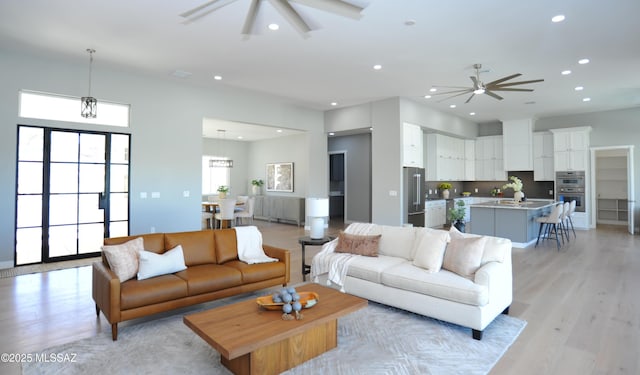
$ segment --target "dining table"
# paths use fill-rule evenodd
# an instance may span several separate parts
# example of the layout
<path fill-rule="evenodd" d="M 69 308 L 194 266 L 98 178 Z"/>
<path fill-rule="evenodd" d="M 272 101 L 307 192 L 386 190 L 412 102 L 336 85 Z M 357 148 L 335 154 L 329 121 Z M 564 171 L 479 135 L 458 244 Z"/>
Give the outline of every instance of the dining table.
<path fill-rule="evenodd" d="M 209 212 L 215 215 L 216 211 L 216 209 L 219 205 L 219 201 L 203 201 L 202 204 L 203 212 Z M 236 207 L 240 207 L 244 206 L 244 202 L 238 201 L 236 203 Z M 230 220 L 225 220 L 222 222 L 228 222 L 226 226 L 227 227 L 231 227 L 230 222 Z M 221 226 L 225 226 L 224 224 Z"/>

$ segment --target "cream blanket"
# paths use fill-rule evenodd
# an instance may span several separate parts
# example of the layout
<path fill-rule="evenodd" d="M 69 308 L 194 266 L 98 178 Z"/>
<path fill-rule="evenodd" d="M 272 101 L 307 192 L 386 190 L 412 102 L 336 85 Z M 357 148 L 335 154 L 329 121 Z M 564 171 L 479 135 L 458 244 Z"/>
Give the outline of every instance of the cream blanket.
<path fill-rule="evenodd" d="M 328 277 L 327 284 L 330 285 L 332 283 L 340 287 L 340 291 L 344 292 L 344 280 L 346 276 L 349 265 L 358 255 L 347 253 L 335 253 L 335 249 L 338 243 L 337 238 L 323 245 L 322 250 L 314 256 L 311 266 L 311 278 L 317 283 L 319 279 L 318 276 L 327 273 Z M 367 235 L 375 225 L 367 223 L 352 223 L 345 229 L 345 233 L 360 235 Z"/>
<path fill-rule="evenodd" d="M 265 254 L 262 245 L 262 236 L 256 226 L 245 226 L 241 227 L 235 227 L 237 243 L 238 256 L 240 261 L 250 264 L 273 262 L 277 262 L 278 259 L 269 257 Z"/>

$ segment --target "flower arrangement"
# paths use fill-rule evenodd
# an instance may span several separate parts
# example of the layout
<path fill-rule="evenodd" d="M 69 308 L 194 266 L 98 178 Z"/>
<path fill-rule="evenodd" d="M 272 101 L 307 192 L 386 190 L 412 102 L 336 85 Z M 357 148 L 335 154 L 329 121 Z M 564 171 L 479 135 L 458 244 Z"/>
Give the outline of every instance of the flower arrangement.
<path fill-rule="evenodd" d="M 502 186 L 502 189 L 513 188 L 514 192 L 518 192 L 522 190 L 523 186 L 522 182 L 518 177 L 514 176 L 510 176 L 509 178 L 512 182 L 506 184 Z"/>
<path fill-rule="evenodd" d="M 256 186 L 262 186 L 264 183 L 265 182 L 261 179 L 254 179 L 251 181 L 251 185 Z"/>
<path fill-rule="evenodd" d="M 438 185 L 438 188 L 442 190 L 447 190 L 452 188 L 452 184 L 447 182 L 443 182 Z"/>

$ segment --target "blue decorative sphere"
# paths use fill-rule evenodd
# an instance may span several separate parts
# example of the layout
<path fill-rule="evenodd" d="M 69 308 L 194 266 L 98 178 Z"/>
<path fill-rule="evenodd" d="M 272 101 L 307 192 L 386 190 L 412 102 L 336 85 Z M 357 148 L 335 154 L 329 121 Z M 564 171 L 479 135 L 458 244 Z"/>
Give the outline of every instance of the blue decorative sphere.
<path fill-rule="evenodd" d="M 283 302 L 286 303 L 290 303 L 293 299 L 292 295 L 287 293 L 281 296 Z"/>
<path fill-rule="evenodd" d="M 291 304 L 285 303 L 282 307 L 282 311 L 286 314 L 288 314 L 292 312 L 292 308 L 293 309 Z"/>
<path fill-rule="evenodd" d="M 295 301 L 292 305 L 293 310 L 296 311 L 300 311 L 302 308 L 302 306 L 300 302 L 299 301 Z"/>

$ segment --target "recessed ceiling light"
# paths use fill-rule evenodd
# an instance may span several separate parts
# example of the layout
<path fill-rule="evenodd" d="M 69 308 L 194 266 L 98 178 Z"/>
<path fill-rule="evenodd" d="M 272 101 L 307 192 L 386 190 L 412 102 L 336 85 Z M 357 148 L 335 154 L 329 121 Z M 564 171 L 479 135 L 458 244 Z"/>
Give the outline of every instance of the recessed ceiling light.
<path fill-rule="evenodd" d="M 214 75 L 214 79 L 217 80 L 222 80 L 222 76 L 218 75 Z"/>
<path fill-rule="evenodd" d="M 330 132 L 329 134 L 330 136 L 334 136 L 336 134 L 334 132 Z"/>
<path fill-rule="evenodd" d="M 573 89 L 576 91 L 581 91 L 585 88 L 582 86 L 578 86 Z"/>
<path fill-rule="evenodd" d="M 591 101 L 591 98 L 587 97 L 582 99 L 583 102 L 587 102 Z"/>
<path fill-rule="evenodd" d="M 452 108 L 456 108 L 456 105 L 454 104 L 452 104 L 448 107 Z"/>
<path fill-rule="evenodd" d="M 275 23 L 272 23 L 268 25 L 268 29 L 274 31 L 278 30 L 279 29 L 279 25 Z"/>
<path fill-rule="evenodd" d="M 377 64 L 373 66 L 373 69 L 376 70 L 380 70 L 382 69 L 382 65 L 378 64 Z"/>
<path fill-rule="evenodd" d="M 278 133 L 282 133 L 284 131 L 282 129 L 278 129 L 276 130 Z"/>
<path fill-rule="evenodd" d="M 237 139 L 242 139 L 245 137 L 241 136 L 238 136 Z"/>
<path fill-rule="evenodd" d="M 587 58 L 582 58 L 584 59 L 581 59 L 577 62 L 582 65 L 587 64 L 591 61 Z"/>
<path fill-rule="evenodd" d="M 474 112 L 470 112 L 469 114 L 470 116 L 474 116 L 477 114 Z"/>
<path fill-rule="evenodd" d="M 571 70 L 565 70 L 560 73 L 563 75 L 567 75 L 571 74 Z"/>
<path fill-rule="evenodd" d="M 425 95 L 424 97 L 425 99 L 429 99 L 433 96 L 429 95 Z"/>
<path fill-rule="evenodd" d="M 336 102 L 331 102 L 330 105 L 332 106 L 336 106 L 339 104 Z"/>
<path fill-rule="evenodd" d="M 436 92 L 437 90 L 437 88 L 432 88 L 428 91 L 432 92 Z"/>
<path fill-rule="evenodd" d="M 565 20 L 565 16 L 561 14 L 559 15 L 557 15 L 551 18 L 552 22 L 556 23 L 561 22 Z"/>

